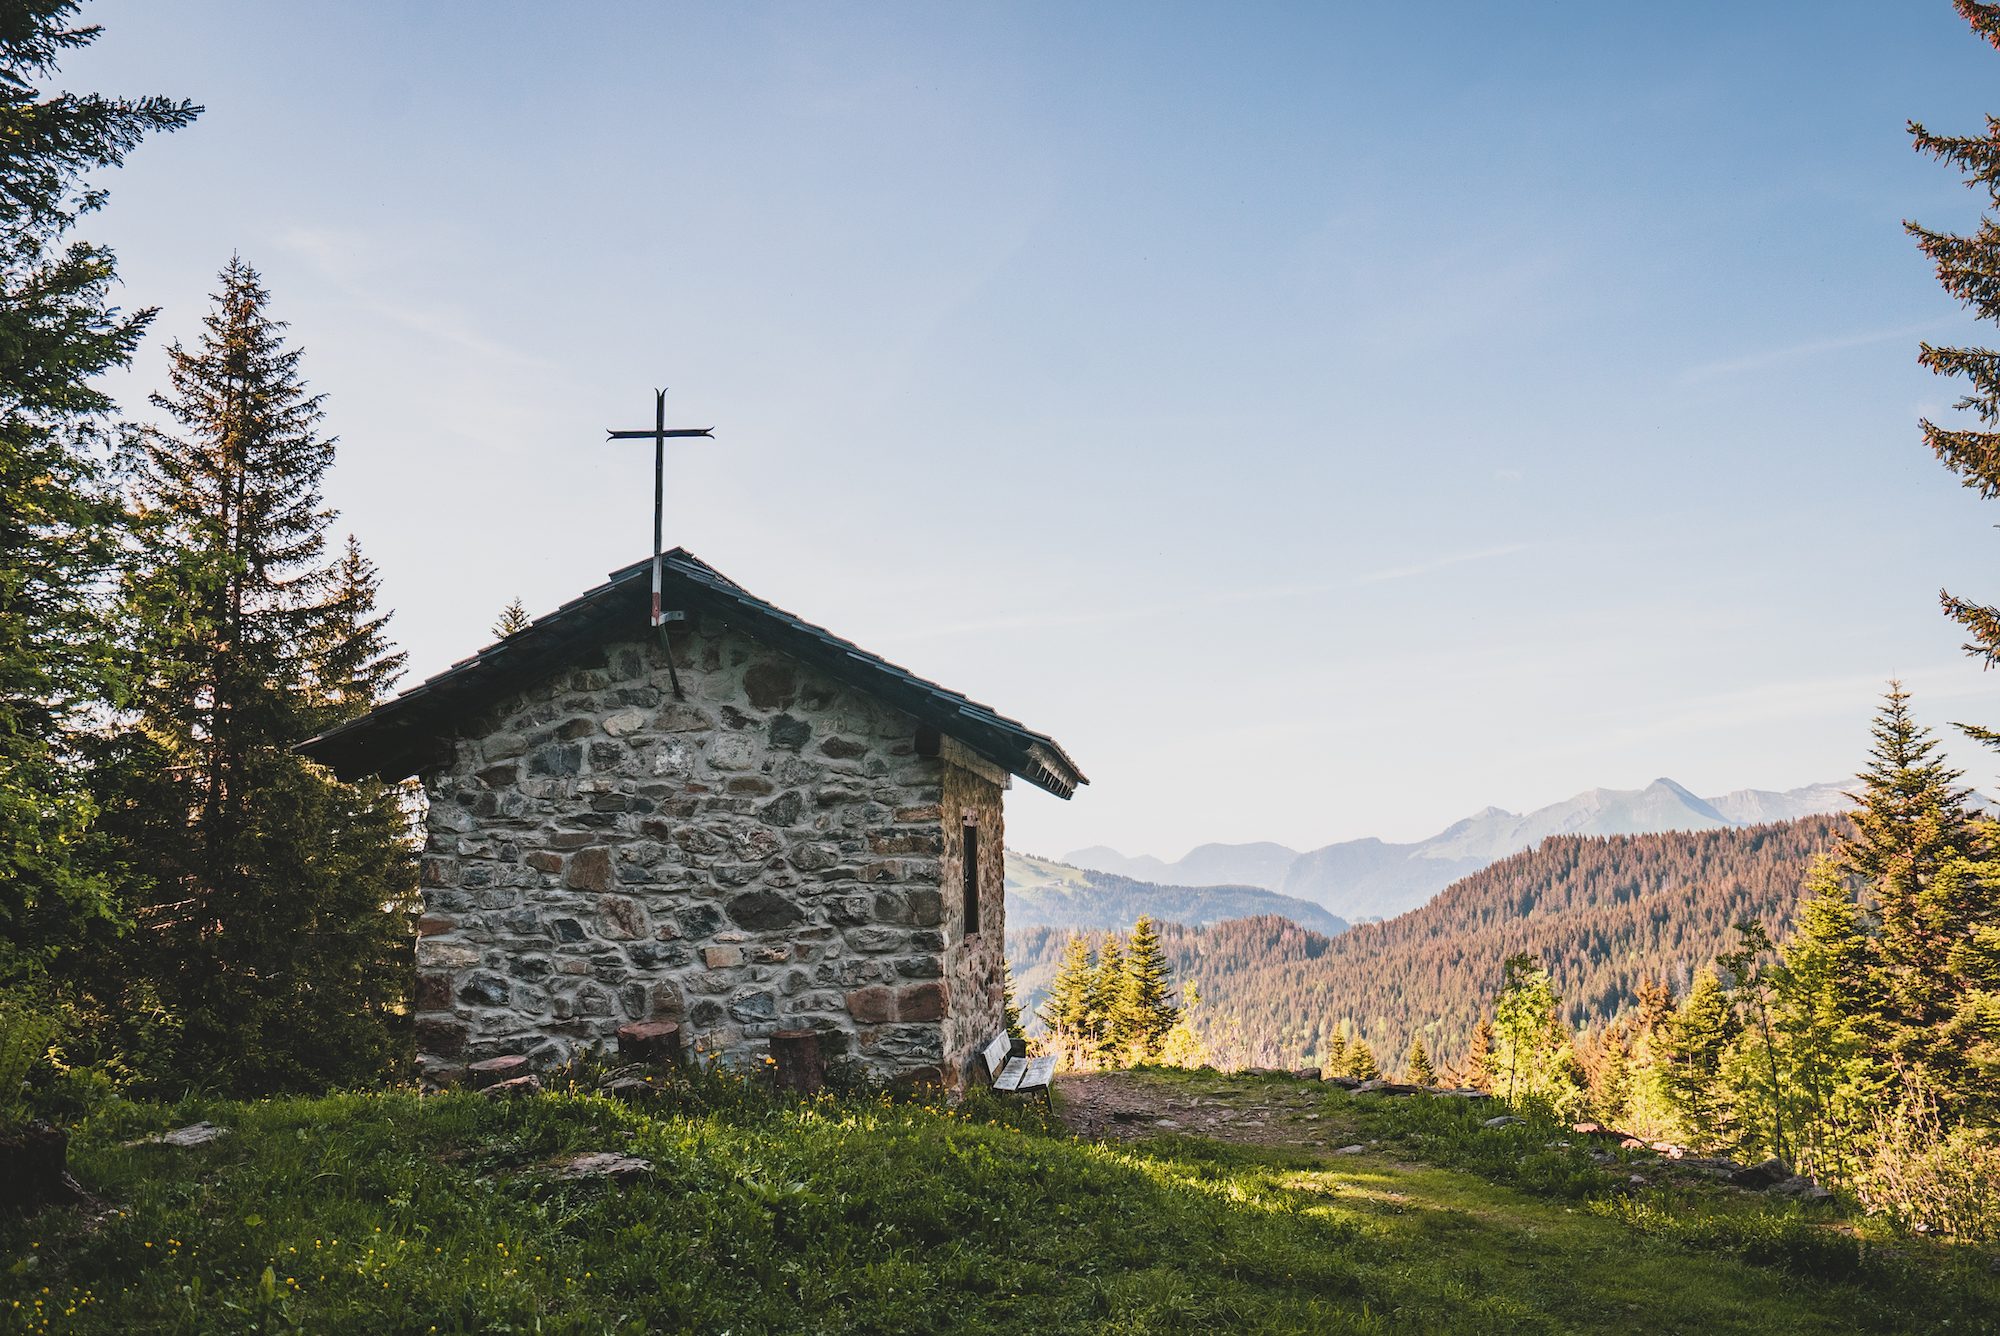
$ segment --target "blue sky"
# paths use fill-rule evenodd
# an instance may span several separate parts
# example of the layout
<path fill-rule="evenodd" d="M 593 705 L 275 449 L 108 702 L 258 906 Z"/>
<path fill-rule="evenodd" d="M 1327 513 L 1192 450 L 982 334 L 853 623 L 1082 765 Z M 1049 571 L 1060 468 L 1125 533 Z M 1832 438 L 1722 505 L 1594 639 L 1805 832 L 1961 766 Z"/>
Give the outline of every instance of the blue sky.
<path fill-rule="evenodd" d="M 2000 599 L 1998 508 L 1959 488 L 1920 446 L 1916 417 L 1944 413 L 1955 395 L 1915 366 L 1916 341 L 1973 336 L 1899 226 L 1969 224 L 1978 201 L 1908 147 L 1905 119 L 1970 130 L 2000 105 L 2000 61 L 1938 0 L 1905 3 L 947 6 L 91 3 L 106 37 L 65 71 L 70 87 L 188 95 L 209 108 L 195 127 L 138 151 L 91 230 L 120 252 L 127 302 L 163 307 L 152 348 L 116 387 L 135 416 L 162 375 L 158 343 L 192 333 L 232 249 L 261 268 L 343 442 L 328 496 L 377 562 L 417 677 L 470 652 L 511 595 L 544 612 L 649 548 L 646 448 L 602 445 L 603 428 L 644 425 L 662 383 L 676 421 L 719 431 L 670 462 L 668 533 L 753 590 L 1061 738 L 1095 781 L 1070 805 L 1021 787 L 1009 807 L 1010 844 L 1052 854 L 1097 841 L 1173 857 L 1197 841 L 1421 836 L 1489 802 L 1517 809 L 1667 774 L 1702 792 L 1795 785 L 1853 773 L 1883 678 L 1902 674 L 1924 719 L 2000 721 L 2000 684 L 1963 658 L 1934 601 L 1939 585 Z M 1975 781 L 1994 784 L 1995 764 L 1960 744 Z"/>

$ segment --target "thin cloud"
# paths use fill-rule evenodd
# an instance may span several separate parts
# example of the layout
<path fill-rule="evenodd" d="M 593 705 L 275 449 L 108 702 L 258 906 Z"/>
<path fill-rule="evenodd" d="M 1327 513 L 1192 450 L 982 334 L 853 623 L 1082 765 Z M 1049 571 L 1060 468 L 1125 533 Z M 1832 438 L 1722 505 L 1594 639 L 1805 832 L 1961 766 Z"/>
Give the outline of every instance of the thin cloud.
<path fill-rule="evenodd" d="M 1524 542 L 1449 554 L 1423 562 L 1364 573 L 1341 580 L 1232 589 L 1205 597 L 1159 606 L 1132 606 L 1071 613 L 1028 613 L 912 628 L 885 637 L 890 642 L 913 642 L 1006 631 L 1036 631 L 1147 620 L 1187 614 L 1190 610 L 1303 598 L 1340 589 L 1365 587 L 1392 581 L 1416 578 L 1456 566 L 1497 559 L 1535 549 L 1543 544 Z"/>
<path fill-rule="evenodd" d="M 1683 371 L 1679 379 L 1682 384 L 1691 384 L 1813 358 L 1825 354 L 1878 344 L 1916 338 L 1938 326 L 1936 321 L 1890 329 L 1812 341 L 1739 357 L 1700 364 Z"/>
<path fill-rule="evenodd" d="M 1418 577 L 1456 566 L 1502 558 L 1534 549 L 1541 544 L 1524 542 L 1509 544 L 1478 550 L 1445 555 L 1429 561 L 1377 571 L 1355 577 L 1348 583 L 1356 587 Z"/>

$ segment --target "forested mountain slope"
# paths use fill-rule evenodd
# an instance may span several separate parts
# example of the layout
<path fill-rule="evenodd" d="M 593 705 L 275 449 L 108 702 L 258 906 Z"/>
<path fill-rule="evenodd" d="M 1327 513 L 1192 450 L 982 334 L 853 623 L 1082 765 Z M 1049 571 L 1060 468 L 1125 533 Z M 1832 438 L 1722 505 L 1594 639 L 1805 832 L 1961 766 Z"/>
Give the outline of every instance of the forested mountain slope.
<path fill-rule="evenodd" d="M 1550 966 L 1571 1026 L 1602 1022 L 1630 1004 L 1641 977 L 1665 978 L 1679 991 L 1691 973 L 1736 941 L 1732 924 L 1745 917 L 1759 919 L 1778 937 L 1788 928 L 1803 874 L 1813 857 L 1833 848 L 1844 818 L 1817 816 L 1775 825 L 1630 836 L 1558 836 L 1466 877 L 1417 910 L 1329 938 L 1270 916 L 1162 933 L 1181 979 L 1196 983 L 1202 1003 L 1192 1018 L 1218 1060 L 1267 1065 L 1316 1060 L 1340 1020 L 1349 1019 L 1385 1065 L 1397 1069 L 1419 1031 L 1432 1054 L 1455 1061 L 1498 982 L 1502 961 L 1513 952 L 1535 952 Z"/>
<path fill-rule="evenodd" d="M 1277 914 L 1332 936 L 1346 929 L 1346 922 L 1316 904 L 1251 885 L 1199 886 L 1162 885 L 1069 865 L 1008 850 L 1005 858 L 1008 927 L 1050 926 L 1090 930 L 1129 929 L 1140 915 L 1193 926 L 1263 914 Z"/>

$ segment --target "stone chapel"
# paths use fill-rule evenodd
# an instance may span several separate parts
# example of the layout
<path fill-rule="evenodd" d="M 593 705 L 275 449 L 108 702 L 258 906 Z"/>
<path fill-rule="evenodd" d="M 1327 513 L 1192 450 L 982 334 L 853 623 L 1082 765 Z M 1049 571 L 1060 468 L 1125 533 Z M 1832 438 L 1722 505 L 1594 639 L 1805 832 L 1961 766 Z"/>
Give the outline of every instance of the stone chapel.
<path fill-rule="evenodd" d="M 663 635 L 649 627 L 651 559 L 612 573 L 607 582 L 350 723 L 301 744 L 301 751 L 345 777 L 420 778 L 427 796 L 415 997 L 420 1072 L 429 1083 L 451 1082 L 468 1062 L 519 1054 L 536 1066 L 561 1060 L 635 1020 L 676 1020 L 688 1044 L 738 1066 L 760 1061 L 773 1031 L 814 1029 L 829 1060 L 854 1059 L 877 1077 L 966 1086 L 981 1048 L 1003 1029 L 1003 794 L 1015 776 L 1066 799 L 1087 780 L 1055 741 L 760 600 L 685 550 L 670 550 L 662 562 L 666 606 L 687 613 Z"/>

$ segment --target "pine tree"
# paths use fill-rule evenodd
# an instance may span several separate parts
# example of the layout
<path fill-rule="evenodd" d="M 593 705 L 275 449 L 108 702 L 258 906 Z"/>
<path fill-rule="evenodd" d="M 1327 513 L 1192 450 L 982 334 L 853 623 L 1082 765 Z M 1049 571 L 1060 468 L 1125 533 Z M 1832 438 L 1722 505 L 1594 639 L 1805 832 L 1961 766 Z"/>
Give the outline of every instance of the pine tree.
<path fill-rule="evenodd" d="M 1871 901 L 1876 922 L 1871 941 L 1872 996 L 1879 1008 L 1879 1040 L 1887 1057 L 1927 1077 L 1948 1109 L 1966 1084 L 1956 1051 L 1940 1037 L 1959 988 L 1949 963 L 1954 945 L 1964 941 L 1976 923 L 2000 916 L 2000 888 L 1980 872 L 1979 828 L 1968 810 L 1960 772 L 1946 766 L 1936 754 L 1938 741 L 1910 718 L 1907 693 L 1893 682 L 1873 727 L 1874 743 L 1852 818 L 1856 834 L 1842 846 L 1843 868 L 1860 881 Z"/>
<path fill-rule="evenodd" d="M 491 633 L 497 638 L 504 638 L 527 628 L 532 620 L 521 599 L 517 595 L 502 609 L 501 613 L 491 629 Z"/>
<path fill-rule="evenodd" d="M 1690 989 L 1671 1019 L 1654 1038 L 1660 1085 L 1683 1136 L 1697 1147 L 1707 1148 L 1725 1144 L 1733 1133 L 1732 1110 L 1722 1069 L 1741 1027 L 1712 968 L 1699 971 Z"/>
<path fill-rule="evenodd" d="M 1915 121 L 1907 126 L 1916 150 L 1961 171 L 1970 187 L 1984 191 L 1989 209 L 1971 235 L 1939 232 L 1908 221 L 1904 227 L 1934 266 L 1940 286 L 1978 319 L 2000 324 L 2000 287 L 1992 278 L 2000 269 L 2000 222 L 1991 210 L 2000 208 L 2000 121 L 1989 117 L 1983 134 L 1975 136 L 1938 135 Z M 1947 426 L 1920 419 L 1923 440 L 1940 462 L 1985 499 L 2000 496 L 2000 414 L 2000 353 L 1988 347 L 1942 347 L 1920 344 L 1919 363 L 1937 375 L 1964 382 L 1965 393 L 1954 406 L 1973 415 L 1971 425 Z M 1945 612 L 1964 627 L 1971 638 L 1964 649 L 1992 666 L 2000 661 L 2000 610 L 1947 592 L 1940 596 Z M 2000 48 L 2000 6 L 1969 0 L 1953 0 L 1959 13 L 1986 42 Z M 1967 731 L 1990 745 L 2000 745 L 2000 731 L 1969 727 Z"/>
<path fill-rule="evenodd" d="M 1163 1040 L 1179 1019 L 1180 1009 L 1173 1000 L 1171 969 L 1150 916 L 1141 915 L 1135 923 L 1125 953 L 1123 986 L 1116 1003 L 1118 1018 L 1114 1026 L 1129 1037 L 1130 1046 L 1142 1060 L 1157 1055 Z"/>
<path fill-rule="evenodd" d="M 117 276 L 112 251 L 72 237 L 80 217 L 102 206 L 106 195 L 84 177 L 117 164 L 148 134 L 176 130 L 193 120 L 200 108 L 161 97 L 126 99 L 39 90 L 64 55 L 92 43 L 99 29 L 71 26 L 76 0 L 15 0 L 0 17 L 0 357 L 0 983 L 43 971 L 67 951 L 78 954 L 67 974 L 90 973 L 88 941 L 101 945 L 119 914 L 115 887 L 83 852 L 94 804 L 76 777 L 76 744 L 86 713 L 112 694 L 117 662 L 99 588 L 116 555 L 123 512 L 105 479 L 99 436 L 113 402 L 95 383 L 103 372 L 128 363 L 155 311 L 120 312 L 109 300 Z"/>
<path fill-rule="evenodd" d="M 1437 1084 L 1437 1075 L 1424 1044 L 1422 1036 L 1418 1035 L 1414 1038 L 1407 1060 L 1407 1067 L 1409 1079 L 1412 1083 L 1428 1087 Z"/>
<path fill-rule="evenodd" d="M 1025 1038 L 1022 1016 L 1010 963 L 1003 961 L 1003 981 L 1002 996 L 1004 1029 L 1009 1038 L 1017 1041 Z"/>
<path fill-rule="evenodd" d="M 1773 1029 L 1771 1009 L 1771 971 L 1765 968 L 1765 957 L 1773 951 L 1773 943 L 1760 922 L 1745 919 L 1735 924 L 1741 941 L 1737 949 L 1717 955 L 1716 963 L 1728 976 L 1738 1006 L 1756 1022 L 1743 1053 L 1743 1072 L 1734 1084 L 1739 1112 L 1751 1103 L 1760 1116 L 1744 1128 L 1745 1134 L 1760 1138 L 1767 1126 L 1772 1136 L 1767 1146 L 1778 1157 L 1790 1162 L 1796 1154 L 1786 1132 L 1790 1085 Z M 1761 1116 L 1768 1115 L 1768 1125 Z"/>
<path fill-rule="evenodd" d="M 1801 1170 L 1824 1179 L 1847 1181 L 1854 1165 L 1857 1143 L 1886 1075 L 1874 1057 L 1871 1031 L 1881 1010 L 1872 995 L 1869 949 L 1851 892 L 1832 863 L 1822 859 L 1808 875 L 1792 938 L 1782 948 L 1772 1020 L 1786 1063 L 1787 1082 Z"/>
<path fill-rule="evenodd" d="M 350 534 L 333 571 L 331 594 L 305 648 L 306 677 L 303 683 L 309 715 L 307 725 L 316 732 L 362 716 L 387 697 L 402 674 L 408 656 L 391 645 L 385 632 L 389 614 L 378 611 L 379 578 L 374 564 L 363 555 L 355 538 Z"/>
<path fill-rule="evenodd" d="M 1076 1066 L 1085 1054 L 1093 1050 L 1095 1033 L 1092 1011 L 1095 968 L 1088 940 L 1081 933 L 1073 933 L 1067 938 L 1063 956 L 1038 1016 L 1050 1035 L 1051 1046 L 1068 1067 Z"/>
<path fill-rule="evenodd" d="M 1591 1100 L 1597 1118 L 1608 1125 L 1617 1126 L 1625 1122 L 1632 1104 L 1634 1076 L 1630 1049 L 1622 1033 L 1615 1031 L 1607 1035 L 1602 1059 L 1597 1069 L 1596 1080 L 1591 1089 Z"/>
<path fill-rule="evenodd" d="M 1466 1088 L 1492 1092 L 1494 1087 L 1494 1072 L 1492 1056 L 1494 1039 L 1494 1032 L 1491 1020 L 1483 1014 L 1475 1026 L 1459 1076 L 1462 1083 Z"/>
<path fill-rule="evenodd" d="M 1129 1059 L 1132 1039 L 1121 1003 L 1126 987 L 1123 947 L 1119 939 L 1114 935 L 1107 937 L 1098 951 L 1091 982 L 1090 1001 L 1091 1035 L 1096 1059 L 1114 1066 L 1123 1066 Z"/>
<path fill-rule="evenodd" d="M 1380 1075 L 1380 1070 L 1371 1048 L 1365 1041 L 1357 1038 L 1347 1046 L 1345 1074 L 1350 1078 L 1361 1081 L 1373 1080 Z"/>
<path fill-rule="evenodd" d="M 184 1061 L 206 1078 L 252 1091 L 305 1088 L 378 1076 L 396 1062 L 408 966 L 414 871 L 403 807 L 387 785 L 340 785 L 289 749 L 309 733 L 367 710 L 401 665 L 384 640 L 372 569 L 355 549 L 327 562 L 321 484 L 335 445 L 320 433 L 321 398 L 308 394 L 254 269 L 232 258 L 198 347 L 169 349 L 170 394 L 153 399 L 174 426 L 146 433 L 136 491 L 147 544 L 125 590 L 133 661 L 132 716 L 98 773 L 107 822 L 126 862 L 152 879 L 126 966 L 154 983 L 184 1021 Z"/>
<path fill-rule="evenodd" d="M 1326 1054 L 1322 1064 L 1323 1075 L 1327 1077 L 1344 1077 L 1348 1074 L 1349 1056 L 1349 1044 L 1344 1022 L 1329 1035 L 1326 1044 Z"/>

